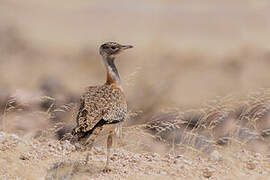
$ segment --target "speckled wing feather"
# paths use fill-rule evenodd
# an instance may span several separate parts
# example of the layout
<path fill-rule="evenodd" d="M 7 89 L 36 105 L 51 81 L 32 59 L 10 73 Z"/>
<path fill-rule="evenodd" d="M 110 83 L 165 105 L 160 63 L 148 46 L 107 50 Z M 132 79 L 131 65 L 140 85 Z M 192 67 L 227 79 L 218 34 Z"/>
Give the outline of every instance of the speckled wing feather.
<path fill-rule="evenodd" d="M 102 130 L 102 126 L 106 124 L 110 124 L 117 123 L 124 120 L 126 117 L 127 110 L 127 106 L 125 96 L 121 90 L 121 89 L 112 85 L 105 85 L 99 86 L 92 86 L 88 88 L 85 94 L 81 96 L 80 105 L 79 111 L 77 117 L 77 127 L 73 130 L 73 134 L 77 135 L 79 139 L 83 138 L 87 135 L 88 136 L 94 132 Z"/>

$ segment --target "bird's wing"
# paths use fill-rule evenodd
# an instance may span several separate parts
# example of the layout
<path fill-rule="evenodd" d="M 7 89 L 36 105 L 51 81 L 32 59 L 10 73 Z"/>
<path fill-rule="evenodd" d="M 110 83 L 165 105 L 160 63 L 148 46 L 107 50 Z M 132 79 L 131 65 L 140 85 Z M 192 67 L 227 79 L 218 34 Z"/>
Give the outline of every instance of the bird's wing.
<path fill-rule="evenodd" d="M 126 104 L 125 97 L 121 90 L 117 88 L 106 85 L 97 87 L 89 87 L 87 91 L 81 98 L 79 111 L 77 117 L 77 126 L 74 130 L 74 134 L 76 134 L 80 137 L 84 136 L 86 132 L 88 134 L 92 132 L 98 123 L 99 127 L 105 124 L 109 124 L 116 123 L 125 119 L 127 108 Z"/>

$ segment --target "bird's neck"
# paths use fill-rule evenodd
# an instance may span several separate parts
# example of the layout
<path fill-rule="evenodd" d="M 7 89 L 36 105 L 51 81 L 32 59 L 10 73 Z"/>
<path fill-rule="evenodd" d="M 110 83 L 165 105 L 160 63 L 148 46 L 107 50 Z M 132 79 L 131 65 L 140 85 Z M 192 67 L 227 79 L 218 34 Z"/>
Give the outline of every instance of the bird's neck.
<path fill-rule="evenodd" d="M 121 84 L 121 83 L 118 71 L 115 65 L 114 60 L 116 58 L 112 57 L 103 57 L 104 62 L 106 67 L 107 73 L 107 77 L 106 84 L 110 85 L 114 85 L 118 86 L 121 90 L 122 89 Z"/>

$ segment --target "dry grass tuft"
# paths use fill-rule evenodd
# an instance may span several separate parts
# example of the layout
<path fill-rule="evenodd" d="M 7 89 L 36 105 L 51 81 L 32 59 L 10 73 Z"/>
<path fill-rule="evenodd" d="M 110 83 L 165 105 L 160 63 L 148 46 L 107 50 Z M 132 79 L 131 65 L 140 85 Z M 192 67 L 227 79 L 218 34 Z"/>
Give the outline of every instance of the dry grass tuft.
<path fill-rule="evenodd" d="M 256 149 L 255 143 L 258 147 L 257 151 L 267 151 L 267 143 L 269 120 L 268 115 L 270 102 L 269 101 L 270 96 L 269 89 L 263 89 L 249 95 L 241 101 L 235 102 L 233 97 L 229 96 L 224 98 L 219 98 L 206 104 L 204 108 L 185 112 L 180 112 L 176 110 L 169 112 L 163 112 L 159 115 L 155 115 L 145 127 L 151 133 L 158 139 L 174 145 L 187 146 L 205 152 L 213 151 L 216 147 L 216 145 L 227 145 L 233 142 L 236 142 L 242 145 L 247 145 L 254 150 Z"/>

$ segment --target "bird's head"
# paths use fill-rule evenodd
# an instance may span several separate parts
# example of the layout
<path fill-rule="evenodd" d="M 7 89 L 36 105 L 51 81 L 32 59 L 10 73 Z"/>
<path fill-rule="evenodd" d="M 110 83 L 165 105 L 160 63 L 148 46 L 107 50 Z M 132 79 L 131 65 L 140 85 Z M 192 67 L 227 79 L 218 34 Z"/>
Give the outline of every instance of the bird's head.
<path fill-rule="evenodd" d="M 102 44 L 100 47 L 99 51 L 101 56 L 105 58 L 109 57 L 113 58 L 117 55 L 125 50 L 134 47 L 130 45 L 122 45 L 118 43 L 114 42 L 109 42 Z"/>

